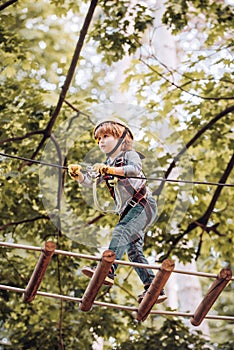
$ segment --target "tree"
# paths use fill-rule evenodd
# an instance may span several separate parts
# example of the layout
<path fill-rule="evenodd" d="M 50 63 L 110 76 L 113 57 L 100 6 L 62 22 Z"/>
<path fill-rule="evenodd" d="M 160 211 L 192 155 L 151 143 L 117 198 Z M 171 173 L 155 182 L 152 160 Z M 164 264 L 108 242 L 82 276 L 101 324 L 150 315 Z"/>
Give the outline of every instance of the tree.
<path fill-rule="evenodd" d="M 233 183 L 233 140 L 231 134 L 231 114 L 233 107 L 231 72 L 231 6 L 221 2 L 183 1 L 165 2 L 164 23 L 171 26 L 178 39 L 196 27 L 196 33 L 202 45 L 197 56 L 183 53 L 184 67 L 173 71 L 154 55 L 143 55 L 142 36 L 147 28 L 153 29 L 153 14 L 142 2 L 129 7 L 129 1 L 85 1 L 78 5 L 72 1 L 40 1 L 33 4 L 25 0 L 21 2 L 9 1 L 1 5 L 1 49 L 2 64 L 1 79 L 1 152 L 36 160 L 43 160 L 62 165 L 75 161 L 82 162 L 95 152 L 95 144 L 90 138 L 95 120 L 89 110 L 98 112 L 98 102 L 111 102 L 111 90 L 114 84 L 111 75 L 118 61 L 126 55 L 131 55 L 133 65 L 127 72 L 123 88 L 135 89 L 136 100 L 147 112 L 148 120 L 140 113 L 138 119 L 144 133 L 138 143 L 152 160 L 152 152 L 159 154 L 157 161 L 145 163 L 151 177 L 171 176 L 173 169 L 181 180 L 190 173 L 191 163 L 195 181 Z M 1 156 L 1 206 L 0 229 L 3 240 L 42 246 L 43 242 L 50 239 L 56 241 L 58 249 L 97 253 L 103 231 L 109 231 L 113 224 L 113 217 L 100 215 L 87 200 L 89 194 L 85 194 L 73 183 L 66 179 L 65 171 L 59 168 L 39 167 L 36 163 L 22 162 Z M 175 255 L 182 261 L 188 261 L 195 256 L 204 264 L 203 268 L 216 272 L 224 262 L 231 263 L 232 253 L 230 246 L 233 241 L 233 227 L 231 197 L 233 189 L 227 186 L 188 186 L 175 183 L 156 183 L 152 181 L 151 186 L 159 201 L 160 215 L 156 224 L 148 234 L 146 240 L 146 251 L 156 251 L 160 260 Z M 147 337 L 139 343 L 138 336 L 143 337 L 146 325 L 136 324 L 129 313 L 94 308 L 89 314 L 77 313 L 77 304 L 62 301 L 56 302 L 37 297 L 32 304 L 23 304 L 17 294 L 1 291 L 1 332 L 13 348 L 71 349 L 76 348 L 91 349 L 96 335 L 108 340 L 107 348 L 113 348 L 110 340 L 114 333 L 116 347 L 122 347 L 132 331 L 135 335 L 131 342 L 145 347 L 145 340 L 152 343 L 152 336 L 158 328 L 158 320 L 153 320 Z M 81 297 L 88 281 L 78 274 L 83 263 L 73 258 L 54 256 L 41 287 L 53 293 L 69 294 Z M 38 256 L 34 253 L 24 252 L 1 248 L 1 284 L 25 288 Z M 106 301 L 120 301 L 134 304 L 133 282 L 130 269 L 126 283 L 117 282 L 119 293 L 104 288 L 101 297 Z M 160 127 L 165 128 L 165 119 L 168 130 L 162 143 L 158 142 L 160 136 L 148 131 Z M 170 212 L 181 213 L 182 220 L 175 224 L 174 216 L 167 216 Z M 188 336 L 187 346 L 191 343 L 204 345 L 203 341 Z M 178 322 L 175 326 L 186 334 L 190 333 Z M 164 324 L 166 332 L 174 324 L 173 320 Z M 196 244 L 195 249 L 186 245 L 192 238 Z M 176 149 L 166 149 L 165 145 L 176 145 Z M 212 65 L 213 69 L 208 70 L 204 64 Z M 160 95 L 160 99 L 156 100 L 153 93 Z M 181 118 L 175 118 L 175 111 L 180 114 Z M 212 55 L 206 55 L 212 47 Z M 161 339 L 163 327 L 157 339 Z M 100 67 L 94 66 L 97 59 Z M 178 334 L 180 343 L 183 337 Z M 205 23 L 209 23 L 209 32 Z M 175 338 L 169 338 L 167 344 Z"/>

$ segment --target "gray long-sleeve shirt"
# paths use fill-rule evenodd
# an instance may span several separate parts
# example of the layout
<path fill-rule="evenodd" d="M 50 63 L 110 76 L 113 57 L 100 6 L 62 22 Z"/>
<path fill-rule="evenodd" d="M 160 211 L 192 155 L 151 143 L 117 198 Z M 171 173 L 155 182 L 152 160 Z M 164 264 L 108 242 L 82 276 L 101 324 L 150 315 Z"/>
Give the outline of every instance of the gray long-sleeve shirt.
<path fill-rule="evenodd" d="M 106 164 L 113 167 L 117 166 L 121 166 L 124 170 L 125 178 L 119 178 L 116 186 L 114 189 L 116 201 L 120 204 L 118 209 L 118 213 L 121 214 L 129 203 L 130 203 L 135 192 L 139 191 L 145 184 L 146 182 L 144 174 L 142 170 L 142 162 L 140 157 L 138 153 L 134 150 L 129 150 L 131 151 L 121 152 L 113 161 L 109 158 L 107 159 Z M 84 180 L 82 183 L 83 186 L 88 187 L 92 187 L 93 181 L 92 177 L 87 172 L 84 176 Z M 151 196 L 151 194 L 147 188 L 146 194 L 144 196 L 145 198 Z M 98 179 L 98 183 L 105 181 L 102 176 Z M 136 179 L 130 177 L 137 177 Z M 128 179 L 126 184 L 126 177 Z"/>

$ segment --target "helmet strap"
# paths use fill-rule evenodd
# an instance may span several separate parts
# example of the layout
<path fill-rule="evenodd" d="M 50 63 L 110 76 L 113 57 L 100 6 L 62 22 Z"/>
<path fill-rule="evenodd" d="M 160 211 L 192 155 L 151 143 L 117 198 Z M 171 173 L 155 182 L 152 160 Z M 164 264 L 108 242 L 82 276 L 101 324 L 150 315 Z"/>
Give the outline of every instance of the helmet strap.
<path fill-rule="evenodd" d="M 117 150 L 124 140 L 127 134 L 128 130 L 126 127 L 122 135 L 119 139 L 115 147 L 108 153 L 107 154 L 108 158 L 109 157 Z"/>

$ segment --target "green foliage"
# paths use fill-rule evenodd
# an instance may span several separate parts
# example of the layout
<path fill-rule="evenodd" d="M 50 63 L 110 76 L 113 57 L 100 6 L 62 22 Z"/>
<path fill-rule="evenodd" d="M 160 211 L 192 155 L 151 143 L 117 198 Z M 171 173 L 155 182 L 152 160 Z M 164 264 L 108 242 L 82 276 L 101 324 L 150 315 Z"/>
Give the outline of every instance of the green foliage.
<path fill-rule="evenodd" d="M 52 130 L 48 129 L 65 79 L 89 1 L 80 2 L 60 0 L 32 2 L 25 0 L 2 10 L 0 28 L 0 51 L 2 63 L 0 82 L 0 138 L 1 152 L 31 158 L 45 136 L 47 141 L 40 146 L 35 158 L 58 164 L 59 160 L 69 163 L 86 161 L 98 156 L 92 136 L 96 107 L 101 103 L 111 101 L 115 81 L 111 79 L 116 63 L 127 55 L 134 55 L 131 66 L 125 72 L 126 78 L 122 85 L 123 91 L 131 89 L 135 102 L 143 106 L 148 113 L 138 120 L 143 133 L 139 143 L 146 156 L 145 165 L 148 177 L 163 177 L 176 158 L 177 178 L 218 182 L 224 173 L 233 151 L 232 114 L 225 111 L 233 104 L 231 41 L 231 7 L 215 1 L 167 1 L 163 21 L 177 34 L 186 35 L 194 25 L 194 21 L 200 13 L 206 20 L 199 22 L 198 36 L 202 44 L 198 54 L 188 52 L 182 59 L 181 69 L 169 69 L 154 56 L 137 58 L 143 35 L 153 24 L 153 13 L 142 1 L 131 7 L 129 1 L 100 1 L 93 20 L 93 24 L 89 31 L 89 41 L 83 46 L 77 73 L 71 83 L 66 98 L 70 105 L 64 104 Z M 96 336 L 103 337 L 106 349 L 188 349 L 192 346 L 197 349 L 218 348 L 229 350 L 234 346 L 230 340 L 222 344 L 232 333 L 231 325 L 222 324 L 222 333 L 211 330 L 218 345 L 205 341 L 197 332 L 191 333 L 180 320 L 173 319 L 162 321 L 161 317 L 150 318 L 149 322 L 138 324 L 130 312 L 94 307 L 89 313 L 81 313 L 76 302 L 37 296 L 31 304 L 23 304 L 21 294 L 0 290 L 0 339 L 7 339 L 9 349 L 91 349 Z M 88 200 L 93 196 L 89 191 L 85 192 L 56 168 L 44 167 L 0 156 L 0 240 L 43 247 L 45 240 L 55 240 L 58 249 L 88 254 L 98 254 L 109 239 L 111 231 L 118 218 L 111 215 L 104 216 L 95 210 Z M 216 186 L 191 186 L 166 183 L 161 191 L 160 184 L 152 181 L 148 183 L 158 200 L 159 219 L 146 236 L 145 249 L 147 253 L 156 252 L 158 261 L 175 256 L 185 263 L 196 257 L 202 269 L 212 273 L 233 260 L 233 207 L 232 203 L 233 187 L 223 188 L 204 226 L 198 225 L 189 231 L 190 225 L 202 218 L 215 195 Z M 82 266 L 88 263 L 75 258 L 54 255 L 40 287 L 43 291 L 82 298 L 88 281 L 81 273 Z M 1 284 L 25 288 L 38 259 L 38 252 L 1 248 L 0 263 Z M 115 286 L 110 290 L 103 286 L 97 300 L 135 306 L 139 286 L 132 270 L 120 267 Z M 231 285 L 218 303 L 215 311 L 230 315 Z M 193 144 L 189 145 L 191 139 L 209 123 L 223 113 L 221 117 L 196 138 Z M 182 158 L 176 157 L 187 143 L 187 152 Z M 233 171 L 226 182 L 234 183 Z M 212 54 L 207 54 L 214 43 Z M 203 42 L 209 50 L 203 49 Z M 77 114 L 77 109 L 85 113 Z"/>
<path fill-rule="evenodd" d="M 92 30 L 91 35 L 94 40 L 98 42 L 98 52 L 103 54 L 103 58 L 109 65 L 122 59 L 127 54 L 133 54 L 141 45 L 141 39 L 143 34 L 149 25 L 153 23 L 153 18 L 145 5 L 138 3 L 132 6 L 130 0 L 122 0 L 117 2 L 112 0 L 104 0 L 100 2 L 100 4 L 102 11 Z"/>
<path fill-rule="evenodd" d="M 162 21 L 170 27 L 171 27 L 174 33 L 177 33 L 185 29 L 189 22 L 194 20 L 196 16 L 201 15 L 205 16 L 206 25 L 206 33 L 208 32 L 209 36 L 207 41 L 210 44 L 212 44 L 214 40 L 222 35 L 229 27 L 233 27 L 233 9 L 232 5 L 225 4 L 225 2 L 220 2 L 209 0 L 181 0 L 177 1 L 166 1 L 166 10 L 163 15 Z"/>
<path fill-rule="evenodd" d="M 113 349 L 119 350 L 126 349 L 133 350 L 135 349 L 142 350 L 146 349 L 153 350 L 158 348 L 168 350 L 173 350 L 180 349 L 182 350 L 191 349 L 191 345 L 196 350 L 210 349 L 212 344 L 205 339 L 202 338 L 200 333 L 196 331 L 193 334 L 180 320 L 166 320 L 161 328 L 156 332 L 149 328 L 144 329 L 144 333 L 133 333 L 130 337 L 130 339 L 124 342 L 120 345 Z"/>
<path fill-rule="evenodd" d="M 162 121 L 166 118 L 170 118 L 171 123 L 175 128 L 186 120 L 185 126 L 181 127 L 181 138 L 189 147 L 186 153 L 193 166 L 193 179 L 219 182 L 232 156 L 232 143 L 231 128 L 234 110 L 224 113 L 232 105 L 233 97 L 231 64 L 232 58 L 227 47 L 230 41 L 232 28 L 225 24 L 225 39 L 219 40 L 223 32 L 213 36 L 212 43 L 216 43 L 217 49 L 214 55 L 210 55 L 202 48 L 198 54 L 188 51 L 183 55 L 183 64 L 187 69 L 174 70 L 168 69 L 154 56 L 142 56 L 140 61 L 134 60 L 131 67 L 126 71 L 127 77 L 122 86 L 124 92 L 133 86 L 139 103 L 144 103 L 146 107 L 157 110 L 157 120 Z M 228 198 L 232 197 L 233 188 L 226 188 L 222 190 L 216 205 L 209 218 L 206 226 L 218 225 L 217 232 L 204 232 L 197 226 L 186 235 L 192 217 L 200 218 L 207 209 L 215 193 L 215 187 L 195 186 L 192 190 L 188 188 L 183 190 L 190 196 L 189 209 L 173 234 L 171 228 L 168 224 L 175 201 L 178 196 L 180 187 L 166 184 L 162 193 L 155 189 L 155 194 L 160 194 L 159 203 L 163 199 L 163 211 L 157 222 L 162 230 L 153 229 L 156 234 L 146 240 L 151 248 L 155 248 L 158 253 L 162 253 L 159 259 L 162 260 L 166 257 L 175 254 L 184 262 L 200 254 L 199 245 L 202 241 L 202 251 L 206 257 L 214 249 L 222 255 L 223 260 L 231 263 L 234 254 L 229 250 L 227 242 L 233 242 L 233 220 L 229 220 L 227 229 L 227 217 L 231 218 L 232 207 Z M 183 29 L 183 33 L 185 40 L 190 28 L 193 28 L 193 22 L 194 8 L 200 11 L 201 2 L 193 2 L 193 6 L 188 6 L 189 1 L 167 3 L 179 13 L 183 12 L 190 21 L 189 26 Z M 160 163 L 164 165 L 165 173 L 172 160 L 172 154 L 164 151 L 163 156 L 160 157 Z M 155 93 L 160 94 L 160 103 L 146 96 L 150 93 L 149 86 L 154 88 Z M 176 128 L 171 136 L 165 140 L 165 144 L 172 144 L 178 137 L 178 131 Z M 224 115 L 199 135 L 198 133 L 222 113 Z M 208 21 L 199 21 L 201 31 L 206 30 Z M 148 120 L 146 125 L 149 130 L 154 130 L 154 121 Z M 165 14 L 169 16 L 174 25 L 178 24 L 174 17 L 166 10 Z M 216 11 L 211 13 L 206 12 L 208 19 L 214 20 Z M 189 241 L 192 237 L 196 243 L 194 247 L 189 247 Z M 177 161 L 178 168 L 183 167 L 184 159 Z M 173 78 L 174 73 L 180 75 L 175 85 Z M 233 183 L 233 173 L 231 173 L 227 181 Z M 225 7 L 225 13 L 228 18 L 230 9 Z M 156 148 L 156 153 L 162 153 L 162 149 Z M 190 140 L 195 137 L 194 143 L 189 145 Z M 156 170 L 162 173 L 162 165 Z M 181 203 L 182 212 L 186 201 Z M 186 178 L 189 174 L 184 173 L 182 178 Z M 221 254 L 220 246 L 224 247 Z M 208 66 L 213 68 L 207 71 Z M 157 244 L 154 243 L 157 236 Z M 211 44 L 207 39 L 206 43 Z M 200 52 L 204 52 L 203 56 Z"/>

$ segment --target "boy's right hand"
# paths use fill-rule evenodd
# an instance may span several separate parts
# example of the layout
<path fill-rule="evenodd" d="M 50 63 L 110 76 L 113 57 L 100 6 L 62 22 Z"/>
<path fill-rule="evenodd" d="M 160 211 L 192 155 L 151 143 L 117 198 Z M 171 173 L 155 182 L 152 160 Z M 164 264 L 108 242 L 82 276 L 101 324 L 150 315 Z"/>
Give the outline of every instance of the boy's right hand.
<path fill-rule="evenodd" d="M 83 176 L 81 172 L 81 166 L 77 164 L 71 164 L 69 165 L 68 166 L 68 173 L 69 175 L 73 180 L 80 181 L 83 179 Z"/>

